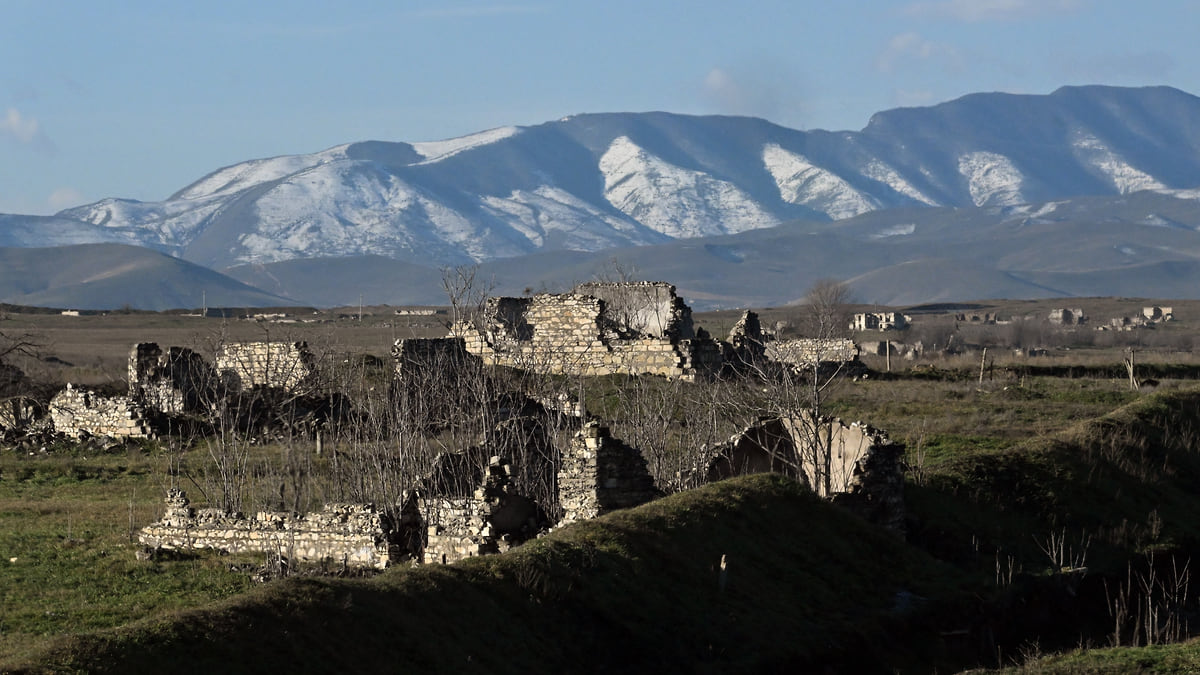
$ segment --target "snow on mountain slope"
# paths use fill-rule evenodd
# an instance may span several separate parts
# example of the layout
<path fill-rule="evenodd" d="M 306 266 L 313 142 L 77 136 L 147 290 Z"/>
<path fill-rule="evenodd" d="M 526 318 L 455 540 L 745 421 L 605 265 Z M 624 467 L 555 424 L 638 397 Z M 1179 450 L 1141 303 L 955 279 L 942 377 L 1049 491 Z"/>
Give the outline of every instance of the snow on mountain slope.
<path fill-rule="evenodd" d="M 1094 168 L 1099 174 L 1108 178 L 1119 193 L 1124 194 L 1139 190 L 1155 190 L 1167 187 L 1148 174 L 1132 166 L 1123 158 L 1113 151 L 1098 138 L 1091 134 L 1080 134 L 1072 143 L 1074 153 L 1086 165 Z"/>
<path fill-rule="evenodd" d="M 673 238 L 692 237 L 732 233 L 776 225 L 779 221 L 735 185 L 706 174 L 673 165 L 639 147 L 627 136 L 620 136 L 614 140 L 598 162 L 604 178 L 604 197 L 617 209 L 650 228 Z"/>
<path fill-rule="evenodd" d="M 192 200 L 210 196 L 235 192 L 267 182 L 280 179 L 320 164 L 345 158 L 346 144 L 317 153 L 298 155 L 293 155 L 247 161 L 224 168 L 212 173 L 177 193 L 174 198 Z"/>
<path fill-rule="evenodd" d="M 977 206 L 1004 206 L 1020 204 L 1026 201 L 1021 194 L 1023 176 L 1010 159 L 997 153 L 981 151 L 964 154 L 958 158 L 958 171 L 968 182 L 968 189 L 973 203 Z"/>
<path fill-rule="evenodd" d="M 514 190 L 508 198 L 486 196 L 482 198 L 482 207 L 497 219 L 506 223 L 529 241 L 531 250 L 548 246 L 579 250 L 597 250 L 611 247 L 656 243 L 666 239 L 631 220 L 607 213 L 559 188 L 543 185 L 532 191 Z"/>
<path fill-rule="evenodd" d="M 0 218 L 0 240 L 35 246 L 63 242 L 122 241 L 153 247 L 217 269 L 245 262 L 368 254 L 393 257 L 422 264 L 445 265 L 520 255 L 542 249 L 590 250 L 664 242 L 669 239 L 744 232 L 796 220 L 838 220 L 894 207 L 935 206 L 1013 209 L 1032 200 L 1042 205 L 1086 195 L 1133 194 L 1145 188 L 1195 198 L 1200 194 L 1200 140 L 1191 121 L 1200 117 L 1200 99 L 1174 89 L 1066 88 L 1047 96 L 980 94 L 926 108 L 908 108 L 878 113 L 862 132 L 804 132 L 748 118 L 687 116 L 668 113 L 612 113 L 574 116 L 530 127 L 500 127 L 455 139 L 425 143 L 362 141 L 310 154 L 252 160 L 213 171 L 161 203 L 110 199 L 60 212 L 52 224 L 29 217 Z M 907 235 L 884 224 L 882 242 L 918 239 L 926 223 L 909 213 L 897 221 L 919 225 Z M 1058 223 L 1065 213 L 1011 212 L 1018 225 Z"/>
<path fill-rule="evenodd" d="M 939 203 L 915 187 L 892 167 L 881 161 L 876 160 L 868 163 L 862 170 L 863 175 L 871 179 L 887 185 L 898 193 L 916 201 L 931 206 L 939 206 Z"/>
<path fill-rule="evenodd" d="M 467 150 L 494 143 L 514 136 L 520 132 L 519 127 L 505 126 L 461 137 L 440 141 L 411 143 L 412 147 L 423 157 L 430 162 L 446 158 Z"/>
<path fill-rule="evenodd" d="M 140 242 L 156 248 L 171 250 L 185 245 L 194 238 L 208 220 L 226 204 L 219 196 L 190 200 L 173 200 L 161 202 L 141 202 L 129 200 L 107 199 L 91 204 L 60 212 L 59 216 L 68 217 L 104 228 L 119 230 L 133 229 L 142 233 Z M 106 238 L 102 241 L 125 241 Z"/>
<path fill-rule="evenodd" d="M 782 199 L 790 203 L 804 205 L 826 213 L 835 220 L 856 216 L 879 208 L 879 202 L 857 190 L 842 178 L 813 164 L 804 156 L 790 152 L 775 144 L 767 144 L 762 151 L 762 159 L 765 166 L 774 178 Z"/>
<path fill-rule="evenodd" d="M 100 227 L 77 220 L 51 216 L 24 216 L 0 214 L 0 247 L 26 248 L 31 247 L 51 247 L 93 243 L 101 241 L 130 244 L 141 243 L 139 233 L 128 228 L 120 230 Z"/>
<path fill-rule="evenodd" d="M 342 161 L 312 167 L 267 190 L 255 202 L 257 221 L 253 229 L 239 238 L 243 249 L 235 256 L 237 262 L 268 262 L 326 255 L 337 250 L 342 255 L 376 254 L 381 255 L 419 254 L 422 247 L 441 249 L 448 245 L 461 248 L 467 258 L 477 260 L 496 255 L 509 256 L 525 252 L 517 247 L 506 247 L 488 238 L 477 224 L 391 173 L 381 170 L 370 162 Z"/>

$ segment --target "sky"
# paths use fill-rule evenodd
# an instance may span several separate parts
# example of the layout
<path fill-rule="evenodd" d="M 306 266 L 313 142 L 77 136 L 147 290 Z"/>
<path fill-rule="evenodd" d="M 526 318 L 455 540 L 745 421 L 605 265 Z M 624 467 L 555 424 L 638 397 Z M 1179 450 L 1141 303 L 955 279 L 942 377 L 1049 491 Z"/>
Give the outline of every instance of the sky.
<path fill-rule="evenodd" d="M 1047 94 L 1064 85 L 1171 86 L 1200 96 L 1200 0 L 842 0 L 700 0 L 669 2 L 662 0 L 394 0 L 388 1 L 264 0 L 228 2 L 0 0 L 0 213 L 47 214 L 111 196 L 158 202 L 217 168 L 255 158 L 308 153 L 359 140 L 433 141 L 506 125 L 535 125 L 576 113 L 666 111 L 677 113 L 751 115 L 797 129 L 860 130 L 877 111 L 898 107 L 932 105 L 976 92 Z"/>

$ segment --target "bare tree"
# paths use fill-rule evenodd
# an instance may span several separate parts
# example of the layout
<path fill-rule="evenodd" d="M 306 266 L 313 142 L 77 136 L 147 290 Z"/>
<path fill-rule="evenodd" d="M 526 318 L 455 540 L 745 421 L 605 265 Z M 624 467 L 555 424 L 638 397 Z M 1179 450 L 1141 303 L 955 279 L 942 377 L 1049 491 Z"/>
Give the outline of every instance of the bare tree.
<path fill-rule="evenodd" d="M 475 324 L 479 319 L 494 287 L 492 283 L 484 284 L 478 277 L 478 265 L 442 268 L 442 284 L 451 308 L 450 329 L 462 323 Z"/>
<path fill-rule="evenodd" d="M 849 339 L 849 315 L 850 291 L 845 284 L 831 280 L 820 280 L 807 292 L 798 326 L 804 338 L 768 345 L 769 358 L 752 366 L 748 379 L 729 405 L 743 409 L 743 419 L 753 419 L 764 415 L 782 420 L 791 443 L 763 448 L 772 454 L 771 464 L 808 483 L 814 491 L 823 496 L 830 496 L 845 487 L 835 484 L 844 471 L 845 455 L 856 449 L 843 447 L 828 409 L 829 400 L 846 376 L 856 355 L 854 345 Z"/>

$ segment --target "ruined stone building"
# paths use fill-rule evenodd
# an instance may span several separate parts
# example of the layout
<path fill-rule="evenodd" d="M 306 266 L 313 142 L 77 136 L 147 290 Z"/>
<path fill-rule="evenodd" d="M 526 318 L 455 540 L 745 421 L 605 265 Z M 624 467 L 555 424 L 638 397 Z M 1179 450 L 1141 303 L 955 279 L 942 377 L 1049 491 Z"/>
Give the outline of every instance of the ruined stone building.
<path fill-rule="evenodd" d="M 909 322 L 909 317 L 901 313 L 891 312 L 875 312 L 871 313 L 859 313 L 854 315 L 849 328 L 854 331 L 868 331 L 875 330 L 879 331 L 898 330 L 905 328 Z"/>
<path fill-rule="evenodd" d="M 694 331 L 690 309 L 676 294 L 674 285 L 658 282 L 633 283 L 591 283 L 578 286 L 571 294 L 540 294 L 526 298 L 490 298 L 479 322 L 475 326 L 461 325 L 454 327 L 455 335 L 463 338 L 468 351 L 480 357 L 485 364 L 570 375 L 651 374 L 691 380 L 717 372 L 723 362 L 719 343 Z"/>
<path fill-rule="evenodd" d="M 592 421 L 576 434 L 564 455 L 558 474 L 558 497 L 563 514 L 559 526 L 596 517 L 614 510 L 633 507 L 650 501 L 661 495 L 647 469 L 647 463 L 641 452 L 610 436 L 608 429 Z"/>
<path fill-rule="evenodd" d="M 165 351 L 156 343 L 139 343 L 131 350 L 128 369 L 129 395 L 144 405 L 167 414 L 181 414 L 203 410 L 213 404 L 219 383 L 217 372 L 200 354 L 183 347 L 170 347 Z"/>
<path fill-rule="evenodd" d="M 1051 310 L 1049 316 L 1049 322 L 1056 325 L 1069 326 L 1076 326 L 1086 324 L 1087 318 L 1082 309 L 1076 308 L 1057 308 Z"/>
<path fill-rule="evenodd" d="M 51 399 L 48 412 L 56 430 L 74 439 L 86 435 L 119 438 L 153 437 L 159 430 L 155 427 L 166 417 L 191 413 L 209 414 L 220 397 L 258 387 L 276 388 L 292 393 L 307 391 L 315 382 L 315 360 L 304 343 L 255 342 L 227 344 L 218 355 L 215 368 L 200 355 L 185 347 L 170 347 L 165 351 L 155 343 L 139 343 L 131 349 L 128 371 L 129 389 L 126 395 L 108 395 L 86 388 L 69 385 Z"/>
<path fill-rule="evenodd" d="M 998 321 L 996 313 L 955 313 L 955 321 L 963 323 L 970 323 L 988 325 L 995 325 Z"/>
<path fill-rule="evenodd" d="M 740 475 L 771 472 L 788 475 L 806 484 L 818 494 L 851 507 L 866 519 L 902 535 L 904 530 L 903 473 L 904 446 L 891 440 L 880 430 L 858 422 L 847 424 L 835 418 L 814 422 L 811 417 L 803 415 L 793 418 L 772 418 L 760 420 L 713 450 L 703 471 L 708 482 Z"/>
<path fill-rule="evenodd" d="M 1142 309 L 1142 316 L 1149 322 L 1154 323 L 1170 321 L 1174 320 L 1173 309 L 1170 307 L 1149 306 Z"/>

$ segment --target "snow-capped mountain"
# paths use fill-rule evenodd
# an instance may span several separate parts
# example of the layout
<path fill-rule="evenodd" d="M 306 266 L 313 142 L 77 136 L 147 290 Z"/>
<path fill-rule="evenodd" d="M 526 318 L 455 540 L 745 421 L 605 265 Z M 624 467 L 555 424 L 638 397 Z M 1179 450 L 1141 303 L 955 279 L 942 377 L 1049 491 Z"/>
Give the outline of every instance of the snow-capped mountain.
<path fill-rule="evenodd" d="M 70 209 L 31 227 L 29 217 L 0 216 L 0 242 L 23 247 L 89 242 L 139 243 L 215 269 L 296 259 L 370 255 L 435 266 L 485 261 L 549 250 L 591 251 L 758 230 L 796 219 L 840 220 L 895 207 L 1007 207 L 1085 195 L 1117 195 L 1142 190 L 1191 189 L 1200 185 L 1200 98 L 1167 87 L 1133 88 L 1067 87 L 1046 96 L 977 94 L 930 107 L 878 112 L 860 132 L 798 131 L 753 118 L 649 113 L 583 114 L 531 127 L 503 127 L 447 141 L 416 143 L 368 141 L 339 146 L 312 154 L 252 160 L 213 171 L 160 203 L 110 199 Z"/>

